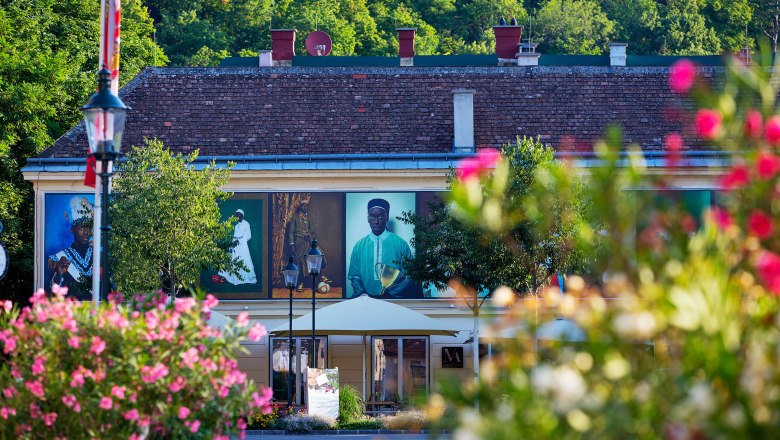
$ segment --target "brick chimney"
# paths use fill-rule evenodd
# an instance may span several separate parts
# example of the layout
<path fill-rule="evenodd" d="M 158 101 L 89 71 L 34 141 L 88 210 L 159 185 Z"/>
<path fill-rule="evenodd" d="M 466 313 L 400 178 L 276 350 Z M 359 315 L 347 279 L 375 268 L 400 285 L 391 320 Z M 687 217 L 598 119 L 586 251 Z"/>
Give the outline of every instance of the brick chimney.
<path fill-rule="evenodd" d="M 398 34 L 399 48 L 400 66 L 413 66 L 413 62 L 415 53 L 414 48 L 414 43 L 416 31 L 416 28 L 399 28 L 397 30 Z"/>
<path fill-rule="evenodd" d="M 476 90 L 462 89 L 457 89 L 453 91 L 453 125 L 454 129 L 453 148 L 453 152 L 458 153 L 475 152 L 474 125 L 473 96 Z"/>
<path fill-rule="evenodd" d="M 272 58 L 274 66 L 291 66 L 293 57 L 295 54 L 295 45 L 296 29 L 276 29 L 271 31 L 272 45 Z"/>
<path fill-rule="evenodd" d="M 609 43 L 610 51 L 610 66 L 626 66 L 627 54 L 627 43 Z"/>
<path fill-rule="evenodd" d="M 519 44 L 522 36 L 523 26 L 511 25 L 503 25 L 501 24 L 493 27 L 495 37 L 496 49 L 496 53 L 498 57 L 498 65 L 517 65 L 516 56 Z"/>

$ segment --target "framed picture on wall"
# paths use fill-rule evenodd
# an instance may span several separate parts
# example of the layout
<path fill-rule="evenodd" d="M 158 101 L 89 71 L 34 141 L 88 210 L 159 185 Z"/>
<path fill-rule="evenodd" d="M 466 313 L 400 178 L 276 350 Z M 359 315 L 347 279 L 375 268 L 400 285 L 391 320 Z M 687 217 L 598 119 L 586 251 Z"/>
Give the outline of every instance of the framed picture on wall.
<path fill-rule="evenodd" d="M 290 292 L 283 279 L 282 270 L 292 256 L 300 271 L 297 285 L 293 288 L 293 297 L 298 298 L 311 298 L 312 290 L 312 279 L 306 268 L 304 257 L 311 247 L 312 239 L 317 238 L 319 250 L 325 255 L 320 275 L 317 279 L 316 294 L 317 298 L 342 298 L 344 289 L 344 193 L 272 193 L 271 198 L 271 249 L 272 269 L 270 275 L 273 298 L 289 298 Z"/>
<path fill-rule="evenodd" d="M 92 266 L 93 260 L 92 211 L 94 200 L 94 194 L 84 193 L 69 193 L 65 194 L 46 194 L 44 201 L 44 259 L 43 270 L 45 291 L 51 292 L 53 284 L 68 287 L 68 296 L 73 296 L 80 300 L 91 300 Z"/>
<path fill-rule="evenodd" d="M 233 232 L 233 241 L 234 245 L 231 251 L 231 256 L 242 261 L 244 267 L 236 273 L 230 273 L 226 271 L 205 271 L 201 273 L 200 284 L 201 288 L 221 299 L 257 299 L 268 298 L 268 242 L 267 238 L 269 229 L 268 212 L 268 193 L 236 193 L 228 200 L 224 201 L 219 205 L 223 221 L 232 216 L 237 219 Z"/>
<path fill-rule="evenodd" d="M 422 298 L 424 295 L 420 284 L 406 276 L 402 267 L 403 259 L 412 256 L 413 250 L 409 244 L 414 235 L 413 226 L 404 223 L 396 218 L 404 211 L 416 211 L 416 194 L 412 192 L 396 192 L 392 193 L 346 193 L 346 233 L 345 242 L 347 261 L 346 273 L 347 283 L 346 297 L 351 298 L 365 293 L 373 297 L 392 298 Z"/>

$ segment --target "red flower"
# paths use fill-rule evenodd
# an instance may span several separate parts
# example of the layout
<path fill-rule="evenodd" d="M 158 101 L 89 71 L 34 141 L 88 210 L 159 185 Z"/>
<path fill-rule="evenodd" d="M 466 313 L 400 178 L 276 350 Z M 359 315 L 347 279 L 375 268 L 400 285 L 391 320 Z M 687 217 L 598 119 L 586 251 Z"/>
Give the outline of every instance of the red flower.
<path fill-rule="evenodd" d="M 748 221 L 748 231 L 752 234 L 763 240 L 772 236 L 774 229 L 772 218 L 760 210 L 756 209 L 750 215 Z"/>
<path fill-rule="evenodd" d="M 718 227 L 719 229 L 724 230 L 728 229 L 729 227 L 733 225 L 733 221 L 729 213 L 725 209 L 721 207 L 716 206 L 710 209 L 710 215 L 712 219 Z"/>
<path fill-rule="evenodd" d="M 758 155 L 756 163 L 757 170 L 760 178 L 764 180 L 771 179 L 780 169 L 780 158 L 768 152 L 762 151 Z"/>
<path fill-rule="evenodd" d="M 670 70 L 669 79 L 670 88 L 676 93 L 681 94 L 687 93 L 693 85 L 696 77 L 697 71 L 696 67 L 693 62 L 687 59 L 681 59 L 673 64 Z"/>
<path fill-rule="evenodd" d="M 780 116 L 773 116 L 767 120 L 764 134 L 767 142 L 774 146 L 778 145 L 780 142 Z"/>
<path fill-rule="evenodd" d="M 720 114 L 718 111 L 710 109 L 700 109 L 697 113 L 695 119 L 695 125 L 696 131 L 700 137 L 707 140 L 711 140 L 719 136 L 721 132 L 721 123 L 722 119 Z"/>
<path fill-rule="evenodd" d="M 680 150 L 682 149 L 684 141 L 682 137 L 677 133 L 672 133 L 667 135 L 665 141 L 665 146 L 667 150 L 667 166 L 672 167 L 676 166 L 680 160 Z"/>
<path fill-rule="evenodd" d="M 780 296 L 780 256 L 774 253 L 765 250 L 758 258 L 757 267 L 758 273 L 765 285 L 771 292 L 777 296 Z"/>
<path fill-rule="evenodd" d="M 762 133 L 763 118 L 760 112 L 756 110 L 751 110 L 746 114 L 745 124 L 745 128 L 744 128 L 746 136 L 752 138 L 756 138 Z"/>
<path fill-rule="evenodd" d="M 720 182 L 723 189 L 727 191 L 744 187 L 749 183 L 748 169 L 743 165 L 735 165 L 730 172 L 722 177 Z"/>

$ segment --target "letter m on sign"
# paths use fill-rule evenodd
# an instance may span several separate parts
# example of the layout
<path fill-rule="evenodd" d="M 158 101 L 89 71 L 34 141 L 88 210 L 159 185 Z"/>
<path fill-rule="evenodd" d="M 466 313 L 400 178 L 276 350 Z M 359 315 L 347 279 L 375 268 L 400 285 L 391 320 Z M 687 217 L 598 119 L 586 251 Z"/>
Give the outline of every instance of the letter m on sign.
<path fill-rule="evenodd" d="M 442 347 L 442 368 L 463 368 L 463 347 Z"/>

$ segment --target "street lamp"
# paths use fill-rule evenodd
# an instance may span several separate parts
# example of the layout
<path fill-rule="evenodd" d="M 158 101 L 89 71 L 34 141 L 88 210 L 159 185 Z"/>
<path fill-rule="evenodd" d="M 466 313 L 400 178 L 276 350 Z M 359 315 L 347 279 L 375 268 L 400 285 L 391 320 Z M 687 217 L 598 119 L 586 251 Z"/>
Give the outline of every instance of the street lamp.
<path fill-rule="evenodd" d="M 119 97 L 113 94 L 110 89 L 110 71 L 103 67 L 98 73 L 98 89 L 81 109 L 84 117 L 88 141 L 92 152 L 91 156 L 101 163 L 101 170 L 102 200 L 100 228 L 102 232 L 101 237 L 101 250 L 100 259 L 102 271 L 100 275 L 100 297 L 104 300 L 108 298 L 110 273 L 109 266 L 108 234 L 111 228 L 108 219 L 108 198 L 111 175 L 110 164 L 121 156 L 121 142 L 125 124 L 126 114 L 129 107 L 124 104 Z"/>
<path fill-rule="evenodd" d="M 290 291 L 289 302 L 289 328 L 288 351 L 288 391 L 287 395 L 288 407 L 292 406 L 293 374 L 293 361 L 292 348 L 293 344 L 292 331 L 292 324 L 293 316 L 292 312 L 293 302 L 293 289 L 295 288 L 299 274 L 299 269 L 294 263 L 294 258 L 291 254 L 288 263 L 283 270 L 285 282 Z"/>
<path fill-rule="evenodd" d="M 318 248 L 318 244 L 316 238 L 314 238 L 311 243 L 311 247 L 305 256 L 308 271 L 312 277 L 312 352 L 310 356 L 312 359 L 311 364 L 314 369 L 316 366 L 315 360 L 316 352 L 315 309 L 316 301 L 315 297 L 316 291 L 316 280 L 319 275 L 324 255 Z"/>

